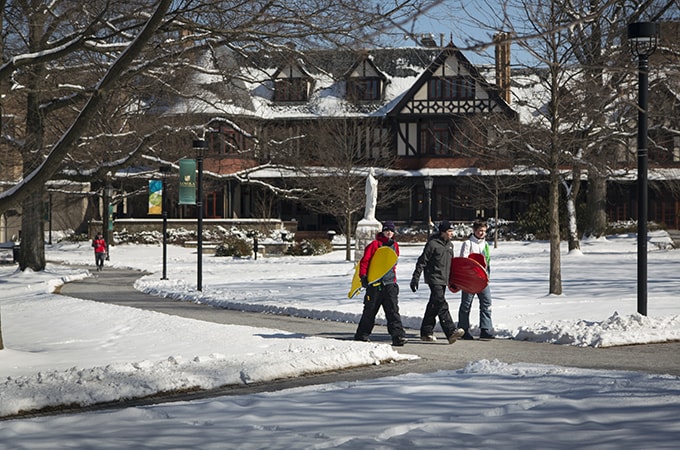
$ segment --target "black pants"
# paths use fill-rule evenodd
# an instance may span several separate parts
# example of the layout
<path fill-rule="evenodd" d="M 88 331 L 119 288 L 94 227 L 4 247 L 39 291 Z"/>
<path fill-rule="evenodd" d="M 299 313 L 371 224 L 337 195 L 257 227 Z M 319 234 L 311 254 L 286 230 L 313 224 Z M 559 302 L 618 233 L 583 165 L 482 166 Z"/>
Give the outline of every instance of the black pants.
<path fill-rule="evenodd" d="M 375 318 L 381 306 L 383 308 L 387 322 L 387 330 L 393 340 L 397 338 L 405 337 L 405 333 L 402 324 L 398 306 L 398 300 L 399 286 L 396 284 L 381 285 L 377 286 L 369 286 L 364 297 L 364 302 L 362 315 L 355 336 L 355 340 L 367 340 L 373 329 L 375 324 Z"/>
<path fill-rule="evenodd" d="M 421 325 L 421 336 L 433 335 L 436 319 L 438 316 L 441 327 L 447 338 L 452 335 L 455 330 L 455 325 L 449 311 L 449 306 L 445 298 L 445 292 L 447 288 L 445 285 L 428 285 L 431 292 Z"/>
<path fill-rule="evenodd" d="M 97 268 L 103 268 L 106 255 L 106 253 L 104 252 L 96 252 L 95 255 L 95 261 Z"/>

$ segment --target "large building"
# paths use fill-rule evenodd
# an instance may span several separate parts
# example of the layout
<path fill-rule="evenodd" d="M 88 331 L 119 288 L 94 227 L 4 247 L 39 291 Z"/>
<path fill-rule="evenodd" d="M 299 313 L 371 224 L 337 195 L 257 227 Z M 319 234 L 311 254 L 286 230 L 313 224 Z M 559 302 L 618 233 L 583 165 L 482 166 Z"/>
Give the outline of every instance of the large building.
<path fill-rule="evenodd" d="M 520 123 L 542 109 L 546 100 L 535 74 L 510 69 L 508 44 L 498 41 L 496 67 L 475 67 L 454 45 L 364 50 L 297 51 L 294 47 L 273 54 L 240 56 L 222 49 L 206 55 L 198 64 L 207 70 L 189 80 L 191 96 L 168 98 L 150 110 L 178 123 L 189 118 L 192 124 L 204 124 L 202 137 L 208 143 L 204 166 L 207 173 L 204 218 L 269 217 L 297 221 L 301 230 L 323 230 L 335 227 L 332 216 L 316 213 L 299 202 L 272 193 L 270 186 L 282 193 L 301 172 L 290 167 L 305 165 L 305 176 L 329 177 L 339 166 L 337 153 L 350 145 L 352 156 L 346 156 L 359 176 L 364 176 L 372 166 L 382 181 L 403 189 L 401 197 L 379 204 L 376 216 L 408 224 L 421 224 L 442 219 L 469 221 L 480 216 L 514 220 L 532 204 L 545 196 L 545 172 L 541 166 L 520 165 L 497 134 L 498 124 Z M 650 219 L 674 228 L 680 227 L 680 201 L 677 187 L 680 176 L 680 143 L 669 131 L 673 124 L 649 129 L 657 144 L 650 152 Z M 614 151 L 616 159 L 609 174 L 607 212 L 611 220 L 636 219 L 634 134 Z M 177 216 L 189 217 L 194 213 L 187 208 L 172 212 Z M 563 167 L 566 179 L 572 174 L 568 164 Z M 672 97 L 672 90 L 654 89 Z M 671 106 L 677 103 L 677 98 L 669 98 Z"/>
<path fill-rule="evenodd" d="M 490 83 L 452 44 L 443 48 L 425 47 L 352 51 L 336 50 L 281 53 L 275 57 L 262 57 L 252 66 L 244 67 L 241 59 L 226 51 L 210 55 L 203 64 L 214 70 L 193 79 L 193 97 L 164 103 L 155 112 L 167 117 L 191 117 L 193 123 L 206 122 L 205 139 L 208 145 L 204 168 L 210 174 L 205 213 L 208 217 L 249 217 L 263 213 L 254 209 L 254 197 L 263 184 L 281 186 L 281 179 L 300 175 L 287 169 L 293 163 L 318 166 L 318 176 L 330 176 L 322 170 L 333 167 L 329 153 L 351 143 L 356 173 L 362 178 L 372 166 L 381 180 L 403 188 L 403 195 L 386 205 L 378 205 L 378 215 L 406 223 L 425 223 L 431 213 L 432 219 L 471 220 L 484 213 L 475 202 L 469 178 L 497 172 L 499 164 L 487 164 L 485 154 L 494 120 L 517 121 L 517 114 L 509 104 L 509 85 L 502 88 Z M 313 213 L 297 202 L 278 199 L 271 214 L 284 220 L 297 219 L 300 229 L 316 230 L 332 227 L 332 218 Z M 526 201 L 516 192 L 516 205 L 526 205 Z M 432 179 L 432 188 L 426 189 L 425 179 Z M 431 208 L 427 207 L 428 192 L 431 199 Z M 503 167 L 509 168 L 513 165 L 506 160 Z M 238 67 L 238 77 L 234 76 L 233 67 Z M 352 131 L 347 131 L 347 123 L 352 123 Z"/>
<path fill-rule="evenodd" d="M 195 62 L 202 70 L 184 76 L 181 95 L 158 91 L 144 100 L 146 113 L 173 127 L 192 131 L 165 143 L 162 160 L 176 165 L 179 159 L 196 157 L 191 141 L 205 139 L 203 218 L 271 218 L 297 221 L 299 230 L 322 231 L 336 228 L 335 216 L 319 213 L 287 193 L 301 177 L 328 181 L 339 174 L 342 161 L 351 163 L 351 174 L 362 180 L 373 167 L 382 187 L 400 192 L 398 196 L 379 195 L 376 218 L 419 226 L 442 219 L 469 221 L 481 216 L 513 220 L 546 195 L 545 171 L 516 160 L 497 130 L 523 124 L 546 102 L 535 74 L 510 69 L 508 44 L 500 41 L 496 49 L 497 60 L 494 67 L 475 67 L 452 43 L 442 47 L 430 42 L 418 47 L 351 50 L 347 49 L 299 51 L 292 46 L 274 53 L 244 55 L 217 48 Z M 661 125 L 651 126 L 649 219 L 673 228 L 680 228 L 680 141 L 676 134 L 678 97 L 669 76 L 652 85 L 653 95 L 666 97 L 668 107 Z M 607 214 L 610 221 L 636 219 L 635 137 L 628 128 L 628 142 L 617 148 L 616 170 L 608 174 Z M 114 217 L 148 217 L 147 197 L 129 196 L 115 206 Z M 117 192 L 132 192 L 144 187 L 145 179 L 135 179 L 138 169 L 117 172 L 110 181 Z M 196 217 L 195 207 L 177 204 L 177 190 L 169 183 L 169 216 L 177 218 Z M 565 177 L 570 177 L 571 167 L 564 166 Z M 353 194 L 361 199 L 364 189 Z M 629 111 L 632 123 L 636 115 Z"/>

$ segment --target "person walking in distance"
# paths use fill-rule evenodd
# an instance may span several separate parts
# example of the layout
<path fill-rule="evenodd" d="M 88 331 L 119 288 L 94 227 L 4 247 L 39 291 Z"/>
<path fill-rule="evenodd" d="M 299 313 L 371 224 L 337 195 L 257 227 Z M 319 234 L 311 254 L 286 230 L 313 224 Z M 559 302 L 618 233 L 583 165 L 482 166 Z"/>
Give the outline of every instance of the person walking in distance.
<path fill-rule="evenodd" d="M 410 285 L 411 290 L 415 293 L 418 289 L 420 276 L 424 272 L 424 278 L 430 290 L 430 296 L 420 328 L 421 340 L 426 341 L 435 341 L 434 330 L 437 316 L 439 319 L 440 325 L 447 338 L 448 342 L 452 344 L 464 334 L 463 330 L 456 327 L 451 317 L 448 304 L 445 297 L 445 293 L 448 286 L 452 259 L 454 255 L 454 249 L 452 241 L 453 235 L 453 225 L 445 219 L 438 226 L 439 233 L 430 237 L 417 261 Z"/>
<path fill-rule="evenodd" d="M 486 264 L 485 269 L 490 275 L 490 257 L 489 246 L 485 239 L 488 226 L 485 221 L 480 220 L 473 222 L 473 231 L 468 240 L 463 242 L 460 253 L 460 257 L 467 257 L 472 253 L 483 254 Z M 492 328 L 491 309 L 492 302 L 490 288 L 488 284 L 485 289 L 477 294 L 479 301 L 479 310 L 480 340 L 495 339 L 491 332 Z M 469 333 L 470 322 L 470 313 L 473 300 L 475 294 L 462 291 L 458 315 L 459 326 L 466 332 L 463 336 L 463 340 L 471 340 L 475 338 Z"/>
<path fill-rule="evenodd" d="M 392 339 L 392 346 L 403 346 L 407 341 L 399 312 L 398 301 L 399 288 L 396 278 L 396 264 L 378 281 L 368 285 L 367 273 L 370 263 L 377 249 L 382 246 L 387 246 L 391 248 L 399 255 L 399 247 L 394 238 L 396 231 L 395 224 L 389 220 L 383 223 L 382 231 L 378 233 L 373 241 L 365 248 L 364 253 L 359 263 L 359 273 L 363 286 L 366 290 L 364 298 L 362 315 L 355 334 L 354 339 L 358 341 L 369 341 L 369 337 L 375 324 L 375 318 L 382 305 L 387 322 L 387 329 Z"/>
<path fill-rule="evenodd" d="M 106 255 L 107 249 L 107 245 L 101 233 L 97 233 L 96 237 L 92 240 L 92 246 L 94 249 L 95 256 L 95 260 L 97 271 L 101 271 L 103 268 L 104 262 Z"/>

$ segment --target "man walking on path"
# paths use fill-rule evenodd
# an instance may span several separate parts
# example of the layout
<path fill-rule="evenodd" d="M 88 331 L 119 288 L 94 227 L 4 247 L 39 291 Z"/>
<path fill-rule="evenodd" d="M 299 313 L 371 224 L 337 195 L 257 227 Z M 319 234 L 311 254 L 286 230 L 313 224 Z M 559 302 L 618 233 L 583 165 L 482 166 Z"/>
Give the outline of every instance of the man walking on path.
<path fill-rule="evenodd" d="M 414 293 L 418 290 L 420 276 L 424 271 L 424 278 L 430 290 L 430 295 L 421 325 L 420 334 L 423 341 L 435 341 L 434 332 L 437 317 L 449 343 L 453 344 L 456 340 L 464 335 L 464 331 L 456 327 L 451 317 L 445 295 L 448 284 L 451 266 L 451 261 L 454 255 L 454 249 L 452 241 L 453 235 L 453 226 L 449 221 L 445 220 L 438 225 L 439 234 L 435 234 L 429 239 L 417 261 L 410 285 L 411 289 Z"/>
<path fill-rule="evenodd" d="M 381 306 L 385 313 L 388 331 L 392 338 L 393 346 L 402 346 L 407 342 L 399 312 L 398 301 L 399 289 L 396 278 L 396 264 L 377 282 L 369 285 L 367 278 L 368 269 L 372 258 L 379 247 L 386 246 L 392 248 L 399 256 L 399 247 L 394 238 L 396 231 L 394 223 L 387 220 L 383 225 L 382 230 L 365 249 L 364 254 L 359 263 L 359 273 L 363 286 L 366 290 L 363 311 L 354 339 L 360 341 L 368 341 L 375 323 L 375 318 Z"/>
<path fill-rule="evenodd" d="M 488 226 L 485 221 L 478 220 L 473 223 L 473 232 L 468 239 L 462 243 L 460 257 L 467 257 L 472 253 L 482 254 L 484 257 L 486 271 L 490 274 L 490 255 L 489 246 L 485 239 Z M 479 323 L 480 327 L 480 339 L 484 340 L 493 339 L 492 328 L 491 309 L 492 299 L 489 285 L 487 285 L 484 290 L 478 293 L 480 319 Z M 461 300 L 458 313 L 458 326 L 466 331 L 462 338 L 465 340 L 473 340 L 473 336 L 469 333 L 470 321 L 470 313 L 474 296 L 476 294 L 462 291 Z"/>

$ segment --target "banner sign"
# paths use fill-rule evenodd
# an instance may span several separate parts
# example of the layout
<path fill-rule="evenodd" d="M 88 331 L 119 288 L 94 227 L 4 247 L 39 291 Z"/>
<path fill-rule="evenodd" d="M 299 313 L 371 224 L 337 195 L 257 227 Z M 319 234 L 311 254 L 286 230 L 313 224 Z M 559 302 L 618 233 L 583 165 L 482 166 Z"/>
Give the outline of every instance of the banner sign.
<path fill-rule="evenodd" d="M 183 159 L 179 161 L 179 204 L 196 205 L 196 161 L 192 159 Z"/>
<path fill-rule="evenodd" d="M 108 208 L 109 219 L 108 224 L 108 231 L 113 231 L 114 225 L 114 205 L 109 203 Z"/>
<path fill-rule="evenodd" d="M 162 214 L 162 202 L 163 190 L 162 192 L 163 185 L 162 180 L 149 180 L 148 184 L 149 188 L 148 209 L 148 215 L 157 215 Z"/>

